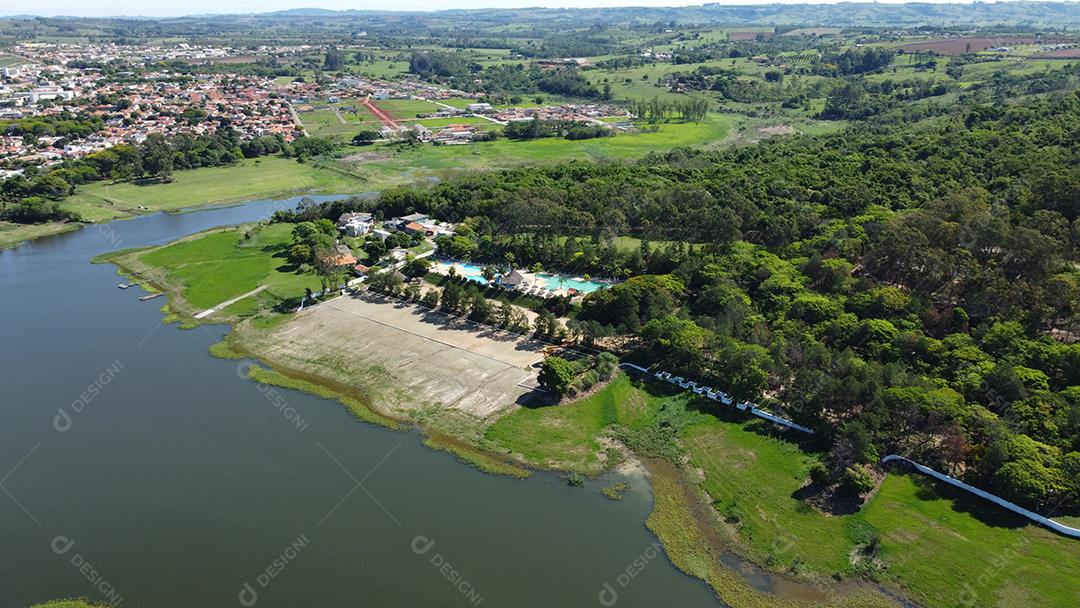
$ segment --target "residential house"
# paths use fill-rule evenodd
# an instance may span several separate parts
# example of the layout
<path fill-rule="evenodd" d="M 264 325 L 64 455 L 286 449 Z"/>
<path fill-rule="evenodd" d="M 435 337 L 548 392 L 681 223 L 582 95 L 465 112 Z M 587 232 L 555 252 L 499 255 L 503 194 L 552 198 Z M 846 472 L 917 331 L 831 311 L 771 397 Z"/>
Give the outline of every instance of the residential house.
<path fill-rule="evenodd" d="M 342 214 L 339 218 L 337 225 L 339 230 L 352 237 L 358 237 L 368 233 L 374 228 L 374 224 L 372 214 L 363 212 L 350 212 Z"/>

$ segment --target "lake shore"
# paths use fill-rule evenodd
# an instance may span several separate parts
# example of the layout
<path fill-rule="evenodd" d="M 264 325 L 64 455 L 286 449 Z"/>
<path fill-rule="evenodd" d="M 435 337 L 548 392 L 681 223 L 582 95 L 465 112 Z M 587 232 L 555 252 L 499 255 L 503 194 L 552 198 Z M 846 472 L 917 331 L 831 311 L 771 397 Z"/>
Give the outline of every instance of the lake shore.
<path fill-rule="evenodd" d="M 203 168 L 177 172 L 170 183 L 144 182 L 98 182 L 81 186 L 77 193 L 61 202 L 62 208 L 78 215 L 82 221 L 59 221 L 36 224 L 16 224 L 0 221 L 0 249 L 16 246 L 25 241 L 79 229 L 88 225 L 97 225 L 159 212 L 177 213 L 239 204 L 258 199 L 285 199 L 306 195 L 339 195 L 343 197 L 370 189 L 366 181 L 359 176 L 279 157 L 266 157 L 245 160 L 231 166 Z"/>

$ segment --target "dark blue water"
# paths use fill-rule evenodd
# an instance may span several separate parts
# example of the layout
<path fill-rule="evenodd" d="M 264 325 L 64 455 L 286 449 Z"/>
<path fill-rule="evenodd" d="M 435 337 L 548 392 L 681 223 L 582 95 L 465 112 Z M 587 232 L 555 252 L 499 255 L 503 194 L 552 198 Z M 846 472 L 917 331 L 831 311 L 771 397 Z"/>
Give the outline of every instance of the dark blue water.
<path fill-rule="evenodd" d="M 597 493 L 611 478 L 572 488 L 556 475 L 540 474 L 523 481 L 481 474 L 443 453 L 424 448 L 414 433 L 396 433 L 358 422 L 336 403 L 282 389 L 269 390 L 239 376 L 236 363 L 212 358 L 206 351 L 228 328 L 181 329 L 161 324 L 163 299 L 139 302 L 140 289 L 119 290 L 115 267 L 88 263 L 98 253 L 161 243 L 210 227 L 261 219 L 296 202 L 258 201 L 241 206 L 176 215 L 153 215 L 33 241 L 0 253 L 0 562 L 0 607 L 25 606 L 48 599 L 78 596 L 130 606 L 597 606 L 606 582 L 617 592 L 618 606 L 714 606 L 719 603 L 702 582 L 679 573 L 654 546 L 655 539 L 643 525 L 652 502 L 646 482 L 636 478 L 623 501 L 612 502 Z"/>

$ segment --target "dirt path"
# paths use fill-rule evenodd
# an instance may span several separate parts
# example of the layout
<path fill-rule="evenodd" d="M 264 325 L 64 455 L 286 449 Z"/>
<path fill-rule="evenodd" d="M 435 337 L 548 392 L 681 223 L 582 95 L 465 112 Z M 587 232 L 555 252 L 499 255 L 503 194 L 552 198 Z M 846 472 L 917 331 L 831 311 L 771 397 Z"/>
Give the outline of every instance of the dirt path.
<path fill-rule="evenodd" d="M 301 131 L 305 137 L 308 136 L 308 131 L 292 104 L 289 104 L 288 108 L 292 119 L 296 125 L 300 127 Z"/>
<path fill-rule="evenodd" d="M 399 123 L 393 119 L 390 115 L 379 108 L 372 102 L 370 96 L 367 96 L 361 103 L 381 122 L 386 126 L 396 129 L 400 128 Z"/>

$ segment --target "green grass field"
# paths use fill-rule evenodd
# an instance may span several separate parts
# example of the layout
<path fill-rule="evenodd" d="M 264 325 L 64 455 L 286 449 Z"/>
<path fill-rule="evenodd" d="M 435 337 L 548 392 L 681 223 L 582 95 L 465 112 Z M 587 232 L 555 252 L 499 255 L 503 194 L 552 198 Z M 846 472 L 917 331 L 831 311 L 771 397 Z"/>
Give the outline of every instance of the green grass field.
<path fill-rule="evenodd" d="M 546 467 L 592 474 L 598 474 L 605 466 L 600 456 L 604 450 L 597 440 L 605 428 L 612 424 L 631 419 L 642 395 L 634 390 L 628 378 L 621 376 L 615 380 L 604 390 L 589 398 L 576 402 L 572 406 L 529 409 L 520 409 L 498 421 L 487 430 L 484 438 L 494 448 L 517 454 L 529 461 Z"/>
<path fill-rule="evenodd" d="M 249 240 L 242 240 L 247 228 L 221 230 L 204 233 L 160 247 L 106 258 L 155 282 L 181 297 L 170 301 L 173 311 L 198 312 L 266 285 L 265 291 L 232 304 L 224 311 L 226 316 L 244 316 L 274 301 L 303 296 L 307 287 L 317 291 L 321 284 L 313 272 L 303 273 L 286 260 L 285 253 L 291 241 L 291 224 L 271 224 L 257 228 Z"/>
<path fill-rule="evenodd" d="M 1080 569 L 1080 542 L 1052 534 L 986 502 L 918 475 L 890 473 L 877 493 L 856 514 L 827 516 L 792 495 L 807 481 L 808 468 L 817 456 L 782 438 L 770 435 L 763 422 L 732 411 L 719 412 L 711 402 L 693 401 L 688 393 L 672 394 L 668 387 L 642 387 L 622 377 L 591 398 L 566 405 L 516 411 L 488 428 L 485 438 L 492 448 L 508 451 L 541 466 L 555 465 L 590 473 L 600 468 L 603 449 L 599 439 L 615 424 L 637 431 L 648 448 L 659 420 L 677 429 L 679 443 L 689 457 L 688 468 L 702 474 L 700 485 L 721 517 L 741 553 L 775 571 L 802 578 L 816 579 L 870 576 L 895 587 L 925 606 L 1013 606 L 1070 607 L 1080 605 L 1080 579 L 1061 580 L 1052 574 Z M 675 538 L 675 563 L 700 561 L 702 536 L 684 543 Z M 656 486 L 658 505 L 679 497 L 660 494 L 673 488 Z M 876 556 L 859 552 L 874 540 L 879 542 Z M 657 533 L 671 538 L 685 523 Z M 703 566 L 699 576 L 716 575 Z"/>
<path fill-rule="evenodd" d="M 649 152 L 665 150 L 678 146 L 698 146 L 714 144 L 724 139 L 739 117 L 726 114 L 710 114 L 706 121 L 699 124 L 689 123 L 660 124 L 656 133 L 623 133 L 612 137 L 573 141 L 561 138 L 552 138 L 524 141 L 502 139 L 463 146 L 421 146 L 413 148 L 384 147 L 395 152 L 391 158 L 366 163 L 356 168 L 357 173 L 369 178 L 374 183 L 405 183 L 429 177 L 444 179 L 461 172 L 509 168 L 531 164 L 579 159 L 588 160 L 623 160 L 641 157 Z"/>
<path fill-rule="evenodd" d="M 142 183 L 128 182 L 115 183 L 99 182 L 81 187 L 76 195 L 63 202 L 65 208 L 78 212 L 87 220 L 98 221 L 140 213 L 158 211 L 173 211 L 199 205 L 216 204 L 309 193 L 354 193 L 368 189 L 361 180 L 342 172 L 299 163 L 294 160 L 278 157 L 245 160 L 232 166 L 206 168 L 176 172 L 174 181 L 167 184 L 155 182 Z"/>
<path fill-rule="evenodd" d="M 12 247 L 26 240 L 58 234 L 76 229 L 82 225 L 78 223 L 69 223 L 53 222 L 38 224 L 17 224 L 9 222 L 0 221 L 0 249 Z"/>

